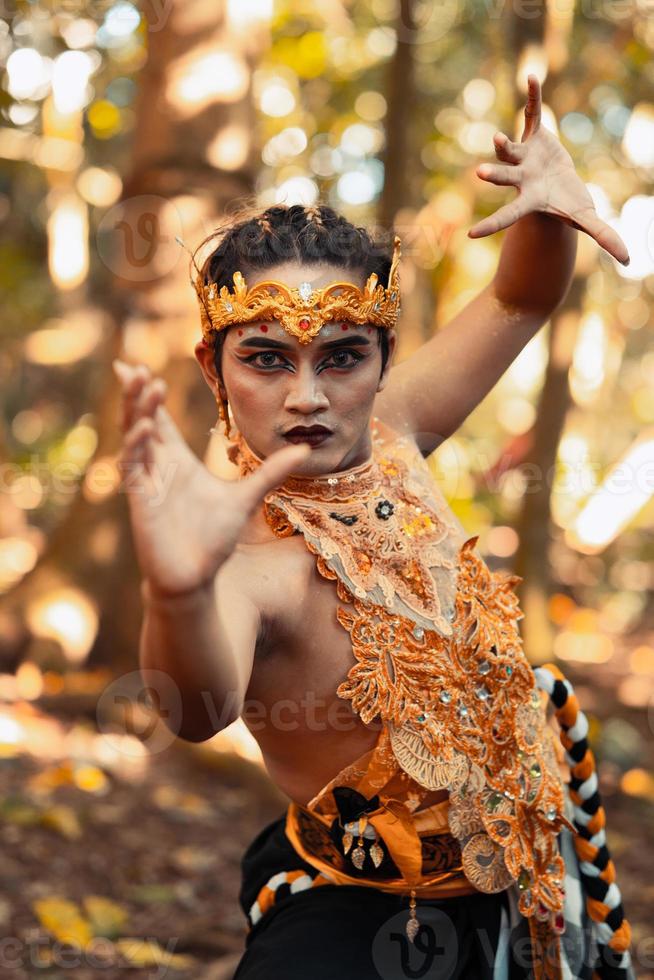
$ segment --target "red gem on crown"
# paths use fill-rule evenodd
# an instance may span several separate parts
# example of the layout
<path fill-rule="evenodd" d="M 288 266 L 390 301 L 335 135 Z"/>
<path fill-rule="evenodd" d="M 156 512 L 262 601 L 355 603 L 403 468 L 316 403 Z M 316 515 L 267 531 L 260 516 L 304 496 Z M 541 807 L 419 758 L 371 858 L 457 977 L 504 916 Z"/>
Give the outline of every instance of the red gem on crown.
<path fill-rule="evenodd" d="M 309 329 L 310 325 L 310 320 L 307 319 L 303 319 L 299 321 L 299 327 L 303 330 L 305 330 Z"/>

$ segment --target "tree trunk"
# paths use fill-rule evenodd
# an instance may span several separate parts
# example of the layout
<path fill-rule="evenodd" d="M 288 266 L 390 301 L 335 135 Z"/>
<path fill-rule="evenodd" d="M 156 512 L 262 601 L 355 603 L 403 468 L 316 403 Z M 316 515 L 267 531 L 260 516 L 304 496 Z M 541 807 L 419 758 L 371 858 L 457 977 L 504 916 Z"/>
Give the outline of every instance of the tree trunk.
<path fill-rule="evenodd" d="M 524 614 L 522 634 L 527 654 L 533 664 L 541 663 L 551 658 L 553 634 L 547 606 L 552 587 L 552 579 L 548 554 L 551 537 L 551 494 L 558 447 L 571 401 L 568 379 L 574 344 L 574 333 L 570 331 L 571 318 L 579 321 L 585 285 L 578 279 L 574 279 L 565 306 L 551 320 L 548 347 L 548 359 L 543 386 L 540 393 L 531 449 L 523 463 L 526 473 L 535 477 L 535 486 L 525 493 L 516 526 L 520 544 L 514 562 L 514 572 L 523 578 L 518 592 Z"/>
<path fill-rule="evenodd" d="M 248 85 L 237 101 L 208 101 L 201 109 L 170 100 L 170 74 L 201 53 L 222 50 L 242 59 L 247 77 L 265 39 L 251 30 L 247 36 L 233 37 L 224 21 L 224 3 L 213 0 L 168 0 L 163 20 L 160 6 L 151 8 L 148 61 L 140 73 L 130 173 L 125 178 L 122 200 L 103 220 L 101 229 L 109 227 L 110 248 L 99 232 L 97 250 L 112 274 L 105 278 L 102 306 L 110 309 L 114 324 L 99 355 L 101 374 L 95 411 L 98 441 L 94 461 L 115 457 L 120 447 L 120 389 L 111 366 L 113 357 L 145 362 L 168 383 L 168 407 L 194 452 L 203 457 L 209 429 L 216 421 L 216 408 L 193 357 L 193 343 L 201 337 L 196 300 L 188 280 L 188 257 L 174 241 L 178 234 L 192 247 L 205 237 L 231 198 L 252 193 L 253 148 L 249 137 L 246 163 L 239 171 L 223 172 L 208 164 L 206 147 L 228 122 L 253 133 L 253 109 Z M 125 492 L 113 492 L 105 496 L 89 494 L 82 484 L 36 567 L 3 600 L 0 610 L 13 638 L 0 648 L 0 668 L 15 665 L 18 650 L 25 650 L 27 606 L 61 584 L 76 587 L 95 603 L 99 614 L 99 625 L 89 662 L 109 664 L 118 672 L 136 667 L 141 610 L 138 569 L 132 546 Z M 27 643 L 27 654 L 39 658 L 39 642 Z"/>
<path fill-rule="evenodd" d="M 387 102 L 386 127 L 386 142 L 382 159 L 384 167 L 384 184 L 378 207 L 378 218 L 382 228 L 390 230 L 400 208 L 410 204 L 407 198 L 408 163 L 410 159 L 411 149 L 409 145 L 409 125 L 411 114 L 406 108 L 416 104 L 415 80 L 413 66 L 413 47 L 417 30 L 414 12 L 414 0 L 400 0 L 396 27 L 397 45 L 386 74 L 385 95 Z"/>
<path fill-rule="evenodd" d="M 548 344 L 548 360 L 532 436 L 531 448 L 523 462 L 529 485 L 516 524 L 520 544 L 514 562 L 514 572 L 524 578 L 517 591 L 524 615 L 522 633 L 526 654 L 533 664 L 541 663 L 552 657 L 553 633 L 548 608 L 552 582 L 548 552 L 551 539 L 551 493 L 558 448 L 571 402 L 568 375 L 572 353 L 570 318 L 577 316 L 583 306 L 584 286 L 581 280 L 575 279 L 564 305 L 551 319 Z M 512 12 L 510 33 L 516 64 L 527 44 L 545 44 L 547 3 L 543 0 L 538 16 L 525 17 L 518 8 Z M 556 74 L 550 71 L 542 87 L 544 103 L 556 86 Z M 530 476 L 535 478 L 535 486 L 530 485 Z"/>

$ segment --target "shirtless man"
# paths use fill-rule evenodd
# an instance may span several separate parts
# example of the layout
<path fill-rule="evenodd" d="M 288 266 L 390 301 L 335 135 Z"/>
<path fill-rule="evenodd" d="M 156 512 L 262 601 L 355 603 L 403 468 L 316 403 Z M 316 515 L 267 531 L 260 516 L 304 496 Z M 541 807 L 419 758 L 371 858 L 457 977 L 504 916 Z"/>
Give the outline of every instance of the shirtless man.
<path fill-rule="evenodd" d="M 273 318 L 226 329 L 218 372 L 213 348 L 202 340 L 194 350 L 204 376 L 216 398 L 228 398 L 237 429 L 263 463 L 243 480 L 226 481 L 211 474 L 188 448 L 164 405 L 167 385 L 144 366 L 114 362 L 124 393 L 122 469 L 132 474 L 128 502 L 137 555 L 142 574 L 145 609 L 140 658 L 144 683 L 160 693 L 160 705 L 165 708 L 169 688 L 161 682 L 162 673 L 172 680 L 181 697 L 181 716 L 166 719 L 178 736 L 203 742 L 241 716 L 257 739 L 270 777 L 295 802 L 305 806 L 333 776 L 376 744 L 379 724 L 367 724 L 335 693 L 352 663 L 352 644 L 336 617 L 337 598 L 333 585 L 321 577 L 300 533 L 280 538 L 273 533 L 260 507 L 266 494 L 292 474 L 307 476 L 335 473 L 364 463 L 371 455 L 371 419 L 378 419 L 413 442 L 425 457 L 455 431 L 565 297 L 573 271 L 577 227 L 587 232 L 618 260 L 628 262 L 626 248 L 615 232 L 598 218 L 587 191 L 561 144 L 540 125 L 540 88 L 532 75 L 521 144 L 498 133 L 494 142 L 499 165 L 481 165 L 477 175 L 492 182 L 517 186 L 520 196 L 471 230 L 471 238 L 508 228 L 496 276 L 466 308 L 401 365 L 392 366 L 397 334 L 389 328 L 385 364 L 377 327 L 325 323 L 311 343 L 303 344 Z M 364 286 L 365 276 L 345 262 L 286 262 L 245 272 L 248 288 L 270 278 L 295 287 L 308 280 L 315 290 L 337 281 Z M 164 500 L 153 508 L 153 471 L 170 472 L 171 463 L 175 473 Z M 318 440 L 288 438 L 291 429 L 321 425 L 330 431 Z M 448 791 L 438 790 L 424 797 L 422 808 L 444 799 Z"/>

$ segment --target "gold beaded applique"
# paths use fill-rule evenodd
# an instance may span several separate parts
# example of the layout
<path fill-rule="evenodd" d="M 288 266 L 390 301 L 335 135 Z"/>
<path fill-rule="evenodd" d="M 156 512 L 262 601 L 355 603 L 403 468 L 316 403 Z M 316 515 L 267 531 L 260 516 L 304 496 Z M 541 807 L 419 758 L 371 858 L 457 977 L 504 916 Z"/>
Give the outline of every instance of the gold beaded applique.
<path fill-rule="evenodd" d="M 444 639 L 435 631 L 425 636 L 420 663 L 428 664 L 429 678 L 421 690 L 411 692 L 410 719 L 397 724 L 389 718 L 391 744 L 402 769 L 428 790 L 449 789 L 450 803 L 448 818 L 451 831 L 461 844 L 463 868 L 469 880 L 482 892 L 500 891 L 516 880 L 521 893 L 518 907 L 525 916 L 536 910 L 560 911 L 565 896 L 561 888 L 565 871 L 556 838 L 562 826 L 575 830 L 565 816 L 563 785 L 553 745 L 554 734 L 546 722 L 544 706 L 534 675 L 522 649 L 516 622 L 522 617 L 513 588 L 519 578 L 490 570 L 474 550 L 477 536 L 464 542 L 460 554 L 456 617 L 452 639 Z"/>
<path fill-rule="evenodd" d="M 515 882 L 520 892 L 519 905 L 522 915 L 551 922 L 564 906 L 564 865 L 556 839 L 563 826 L 575 831 L 565 814 L 563 782 L 554 752 L 554 737 L 516 626 L 522 616 L 513 587 L 520 579 L 502 572 L 491 572 L 474 550 L 478 537 L 467 537 L 446 503 L 418 449 L 376 419 L 372 459 L 358 467 L 324 477 L 290 479 L 265 497 L 264 512 L 274 533 L 282 537 L 300 530 L 322 576 L 336 582 L 338 620 L 351 637 L 354 662 L 337 691 L 366 723 L 381 718 L 381 733 L 363 774 L 356 764 L 341 771 L 308 806 L 316 814 L 333 812 L 329 795 L 334 786 L 353 785 L 367 797 L 379 791 L 383 812 L 369 818 L 383 834 L 386 808 L 395 813 L 394 830 L 383 840 L 412 886 L 420 887 L 420 860 L 407 825 L 403 839 L 392 837 L 430 791 L 449 791 L 448 821 L 452 835 L 459 841 L 464 875 L 480 892 L 498 892 Z M 242 475 L 261 463 L 241 440 L 238 462 Z"/>

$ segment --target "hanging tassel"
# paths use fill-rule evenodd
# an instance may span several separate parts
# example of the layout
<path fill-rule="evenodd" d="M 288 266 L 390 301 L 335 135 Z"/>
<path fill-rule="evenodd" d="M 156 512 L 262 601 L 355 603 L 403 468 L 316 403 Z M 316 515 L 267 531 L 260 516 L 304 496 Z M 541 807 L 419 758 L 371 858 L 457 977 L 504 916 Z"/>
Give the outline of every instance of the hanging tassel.
<path fill-rule="evenodd" d="M 344 855 L 350 854 L 351 861 L 358 870 L 362 869 L 367 855 L 369 855 L 376 869 L 380 866 L 385 856 L 380 842 L 380 838 L 375 828 L 370 825 L 364 814 L 358 820 L 345 824 L 344 831 L 341 842 Z M 369 825 L 375 834 L 370 847 L 366 850 L 364 833 Z M 357 829 L 357 846 L 351 851 Z"/>
<path fill-rule="evenodd" d="M 364 847 L 363 833 L 367 824 L 367 820 L 365 816 L 362 816 L 359 821 L 359 834 L 357 846 L 352 852 L 351 859 L 353 863 L 358 870 L 362 869 L 365 860 L 366 854 Z"/>
<path fill-rule="evenodd" d="M 406 933 L 410 942 L 414 944 L 415 937 L 420 928 L 420 923 L 417 917 L 416 908 L 416 893 L 414 889 L 412 889 L 410 895 L 409 914 L 409 918 L 406 925 Z"/>
<path fill-rule="evenodd" d="M 379 842 L 379 836 L 376 835 L 375 839 L 369 850 L 370 856 L 376 868 L 378 868 L 382 862 L 384 857 L 384 852 Z"/>

